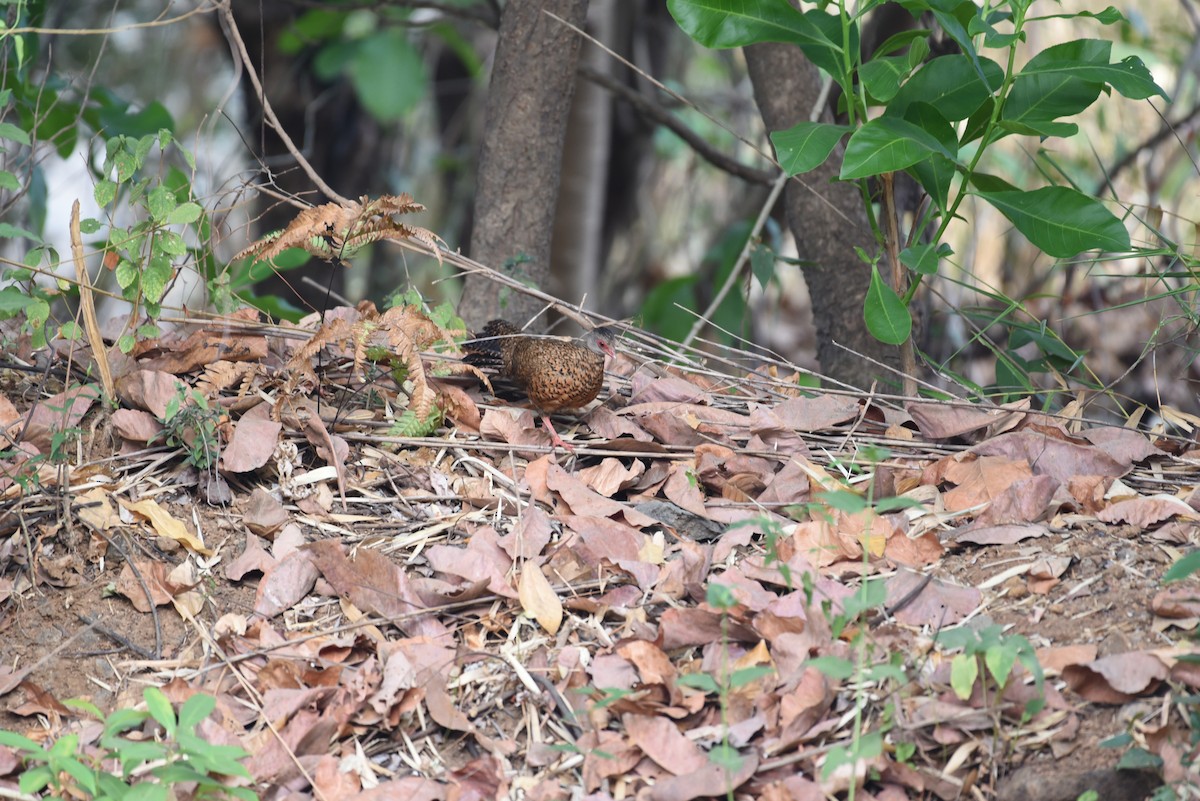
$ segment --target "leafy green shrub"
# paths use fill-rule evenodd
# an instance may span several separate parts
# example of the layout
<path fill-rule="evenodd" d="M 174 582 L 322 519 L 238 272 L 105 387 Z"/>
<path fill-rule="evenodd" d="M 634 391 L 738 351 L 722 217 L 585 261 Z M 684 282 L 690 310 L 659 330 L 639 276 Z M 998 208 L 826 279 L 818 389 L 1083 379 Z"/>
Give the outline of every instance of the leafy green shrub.
<path fill-rule="evenodd" d="M 98 757 L 81 750 L 78 734 L 66 734 L 47 747 L 14 732 L 0 731 L 0 744 L 17 750 L 27 768 L 18 781 L 21 792 L 29 795 L 48 791 L 59 797 L 85 798 L 97 801 L 166 801 L 176 795 L 175 785 L 190 785 L 195 798 L 235 798 L 244 801 L 257 801 L 258 795 L 247 787 L 233 787 L 223 783 L 222 777 L 250 778 L 247 769 L 238 761 L 249 755 L 242 748 L 210 744 L 195 733 L 196 726 L 212 712 L 216 701 L 209 695 L 194 695 L 181 706 L 178 715 L 161 689 L 151 687 L 144 690 L 145 710 L 117 709 L 105 721 L 99 744 L 103 753 Z M 153 719 L 160 727 L 154 739 L 138 739 L 127 734 Z M 104 718 L 97 708 L 87 702 L 67 702 L 99 718 Z"/>

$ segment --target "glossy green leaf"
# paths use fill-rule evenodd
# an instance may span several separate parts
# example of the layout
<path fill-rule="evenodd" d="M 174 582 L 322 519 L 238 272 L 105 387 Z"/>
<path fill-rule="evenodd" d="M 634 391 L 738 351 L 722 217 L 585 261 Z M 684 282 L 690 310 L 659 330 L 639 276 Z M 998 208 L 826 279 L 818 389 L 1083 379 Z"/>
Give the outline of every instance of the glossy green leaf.
<path fill-rule="evenodd" d="M 106 179 L 101 179 L 96 184 L 94 190 L 94 198 L 97 204 L 102 208 L 107 206 L 115 200 L 117 189 L 117 184 L 110 180 Z"/>
<path fill-rule="evenodd" d="M 851 130 L 851 127 L 825 123 L 801 122 L 789 129 L 773 132 L 770 137 L 775 147 L 781 166 L 788 175 L 795 175 L 810 171 L 824 162 L 835 147 L 842 136 Z"/>
<path fill-rule="evenodd" d="M 1003 109 L 1003 119 L 1017 121 L 1053 120 L 1078 113 L 1089 107 L 1097 98 L 1104 87 L 1103 81 L 1084 77 L 1084 68 L 1098 68 L 1108 65 L 1111 43 L 1098 40 L 1076 40 L 1049 47 L 1035 54 L 1016 77 Z"/>
<path fill-rule="evenodd" d="M 953 161 L 957 154 L 948 151 L 934 135 L 907 121 L 889 117 L 881 117 L 867 123 L 852 135 L 847 144 L 840 176 L 844 180 L 852 180 L 905 169 L 937 153 Z"/>
<path fill-rule="evenodd" d="M 911 334 L 912 326 L 912 319 L 909 311 L 892 287 L 885 282 L 879 272 L 877 266 L 872 265 L 872 275 L 864 305 L 864 319 L 869 332 L 877 339 L 887 344 L 898 345 L 906 341 Z"/>
<path fill-rule="evenodd" d="M 1058 258 L 1070 258 L 1088 250 L 1127 252 L 1131 246 L 1128 232 L 1122 222 L 1097 200 L 1068 187 L 1046 187 L 1030 191 L 976 192 L 998 210 L 1033 244 L 1051 256 Z"/>
<path fill-rule="evenodd" d="M 932 243 L 910 246 L 900 252 L 901 263 L 918 274 L 925 275 L 933 275 L 937 273 L 939 261 L 953 254 L 953 250 L 946 242 L 936 246 Z"/>
<path fill-rule="evenodd" d="M 778 42 L 796 44 L 814 64 L 835 76 L 841 74 L 843 46 L 842 25 L 837 17 L 816 9 L 802 13 L 781 0 L 668 0 L 667 7 L 681 29 L 701 45 L 715 49 L 738 47 L 761 42 Z M 856 53 L 859 47 L 857 26 L 851 25 L 849 44 L 851 51 Z"/>
<path fill-rule="evenodd" d="M 892 100 L 899 91 L 901 82 L 907 77 L 910 71 L 909 59 L 907 55 L 888 57 L 875 57 L 861 66 L 859 76 L 870 98 L 880 104 L 885 104 Z"/>
<path fill-rule="evenodd" d="M 994 61 L 984 58 L 980 59 L 983 77 L 976 73 L 969 58 L 962 55 L 948 55 L 932 59 L 905 82 L 885 112 L 889 116 L 903 116 L 913 102 L 923 102 L 936 107 L 941 115 L 951 122 L 968 118 L 999 88 L 1003 79 L 1003 69 Z"/>

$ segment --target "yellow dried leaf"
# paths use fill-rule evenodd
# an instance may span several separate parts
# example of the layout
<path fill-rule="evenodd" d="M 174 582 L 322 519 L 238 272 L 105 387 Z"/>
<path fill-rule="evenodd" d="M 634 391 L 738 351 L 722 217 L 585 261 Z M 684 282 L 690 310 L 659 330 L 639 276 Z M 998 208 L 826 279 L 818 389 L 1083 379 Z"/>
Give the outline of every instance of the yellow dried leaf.
<path fill-rule="evenodd" d="M 557 633 L 563 618 L 563 608 L 561 602 L 538 565 L 527 563 L 522 570 L 518 588 L 519 599 L 524 610 L 535 618 L 542 627 L 552 635 Z"/>
<path fill-rule="evenodd" d="M 156 502 L 152 500 L 144 500 L 136 502 L 132 502 L 121 499 L 119 501 L 124 508 L 143 517 L 149 521 L 157 534 L 179 542 L 195 552 L 204 555 L 211 555 L 212 551 L 206 547 L 198 537 L 189 532 L 182 522 L 172 516 Z"/>

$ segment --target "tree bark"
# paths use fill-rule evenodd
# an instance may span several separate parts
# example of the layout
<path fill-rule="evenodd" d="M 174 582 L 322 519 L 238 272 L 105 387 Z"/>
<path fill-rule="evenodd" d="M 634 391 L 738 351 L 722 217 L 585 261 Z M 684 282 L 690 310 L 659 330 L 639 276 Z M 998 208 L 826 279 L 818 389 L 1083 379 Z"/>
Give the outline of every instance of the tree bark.
<path fill-rule="evenodd" d="M 570 111 L 564 145 L 560 196 L 553 234 L 551 293 L 567 301 L 593 310 L 599 308 L 598 286 L 604 252 L 605 199 L 610 167 L 610 146 L 612 139 L 612 95 L 593 82 L 579 76 L 576 80 L 575 96 Z M 616 3 L 623 0 L 592 0 L 588 13 L 588 33 L 612 47 L 617 12 Z M 581 63 L 604 75 L 611 75 L 616 61 L 596 46 L 586 45 L 580 57 Z"/>
<path fill-rule="evenodd" d="M 818 339 L 818 358 L 824 375 L 865 390 L 874 379 L 898 383 L 898 376 L 856 354 L 898 367 L 899 351 L 876 340 L 867 330 L 863 318 L 863 306 L 870 280 L 870 267 L 855 254 L 856 245 L 871 254 L 877 249 L 863 209 L 861 196 L 854 184 L 836 181 L 840 162 L 835 156 L 816 169 L 788 183 L 784 198 L 788 224 L 797 242 L 801 258 L 815 263 L 804 268 L 804 277 L 809 287 Z M 769 131 L 783 130 L 807 119 L 819 96 L 820 79 L 817 70 L 794 45 L 762 44 L 744 48 L 757 104 Z"/>
<path fill-rule="evenodd" d="M 522 259 L 513 272 L 545 289 L 548 285 L 552 235 L 559 188 L 564 137 L 573 91 L 580 44 L 579 36 L 544 12 L 550 12 L 582 28 L 586 21 L 587 0 L 511 0 L 504 7 L 486 109 L 486 124 L 480 158 L 470 256 L 499 270 L 508 261 Z M 497 285 L 480 276 L 467 275 L 460 312 L 469 324 L 480 326 L 489 319 L 504 316 L 521 326 L 541 310 L 541 302 L 520 294 L 497 291 Z"/>

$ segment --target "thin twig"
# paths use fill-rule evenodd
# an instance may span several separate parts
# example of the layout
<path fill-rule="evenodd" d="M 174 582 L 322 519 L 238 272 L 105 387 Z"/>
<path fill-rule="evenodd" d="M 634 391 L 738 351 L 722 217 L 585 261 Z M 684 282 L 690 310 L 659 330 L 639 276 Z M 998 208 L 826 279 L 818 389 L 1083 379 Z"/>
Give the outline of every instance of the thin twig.
<path fill-rule="evenodd" d="M 230 0 L 225 0 L 221 5 L 221 16 L 226 24 L 227 34 L 245 67 L 247 76 L 251 82 L 262 107 L 265 118 L 297 163 L 317 188 L 331 200 L 343 205 L 348 205 L 351 201 L 331 188 L 304 157 L 294 143 L 285 128 L 278 119 L 253 68 L 253 64 L 232 14 Z"/>

